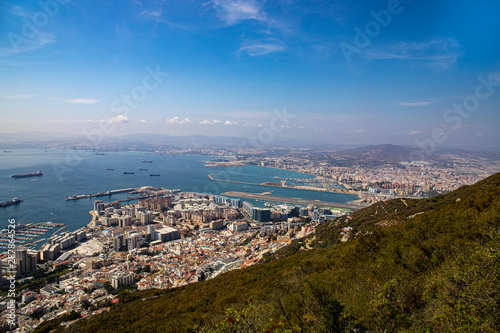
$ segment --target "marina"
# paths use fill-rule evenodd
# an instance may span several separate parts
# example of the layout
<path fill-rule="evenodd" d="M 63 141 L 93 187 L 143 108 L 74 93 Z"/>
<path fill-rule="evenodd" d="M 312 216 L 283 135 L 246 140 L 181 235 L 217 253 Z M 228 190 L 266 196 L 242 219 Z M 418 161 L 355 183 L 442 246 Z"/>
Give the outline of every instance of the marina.
<path fill-rule="evenodd" d="M 15 246 L 24 246 L 28 248 L 34 248 L 39 243 L 47 239 L 41 236 L 46 236 L 48 232 L 57 227 L 62 227 L 58 230 L 54 234 L 67 227 L 63 223 L 43 222 L 39 223 L 17 224 L 14 229 L 7 228 L 0 231 L 0 251 L 5 251 L 9 249 L 9 244 L 12 244 L 11 238 L 15 240 Z M 11 233 L 8 231 L 11 230 Z M 12 233 L 12 229 L 14 232 Z"/>

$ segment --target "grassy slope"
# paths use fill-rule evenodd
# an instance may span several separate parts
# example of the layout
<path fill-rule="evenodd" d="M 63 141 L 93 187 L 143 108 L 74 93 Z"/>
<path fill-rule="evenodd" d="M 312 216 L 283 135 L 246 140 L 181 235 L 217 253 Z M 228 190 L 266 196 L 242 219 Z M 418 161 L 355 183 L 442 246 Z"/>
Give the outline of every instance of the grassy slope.
<path fill-rule="evenodd" d="M 447 195 L 421 200 L 395 200 L 377 204 L 355 213 L 349 221 L 344 220 L 319 228 L 314 243 L 316 249 L 307 252 L 286 250 L 281 252 L 281 259 L 225 274 L 215 279 L 173 290 L 138 292 L 124 296 L 111 311 L 73 325 L 67 330 L 77 332 L 168 332 L 191 331 L 196 324 L 206 325 L 223 318 L 225 309 L 229 307 L 243 309 L 250 297 L 261 309 L 260 317 L 284 318 L 287 325 L 300 327 L 304 331 L 324 332 L 345 331 L 354 327 L 375 332 L 451 332 L 500 332 L 500 173 L 475 185 L 464 187 Z M 339 244 L 339 230 L 348 225 L 353 226 L 356 238 L 344 244 Z M 154 294 L 161 296 L 145 301 L 140 300 Z M 416 213 L 421 213 L 412 218 L 406 218 Z"/>

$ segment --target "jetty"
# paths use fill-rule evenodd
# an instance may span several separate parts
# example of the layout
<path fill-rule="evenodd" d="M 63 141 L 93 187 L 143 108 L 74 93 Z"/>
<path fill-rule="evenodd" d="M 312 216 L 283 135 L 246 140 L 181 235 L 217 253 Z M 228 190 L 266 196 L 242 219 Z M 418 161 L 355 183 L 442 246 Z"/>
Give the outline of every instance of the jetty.
<path fill-rule="evenodd" d="M 95 197 L 109 196 L 120 193 L 133 191 L 135 189 L 133 188 L 125 188 L 127 189 L 122 189 L 109 191 L 105 192 L 101 192 L 94 194 L 90 194 L 74 195 L 66 197 L 65 200 L 69 201 L 70 200 L 76 200 Z"/>

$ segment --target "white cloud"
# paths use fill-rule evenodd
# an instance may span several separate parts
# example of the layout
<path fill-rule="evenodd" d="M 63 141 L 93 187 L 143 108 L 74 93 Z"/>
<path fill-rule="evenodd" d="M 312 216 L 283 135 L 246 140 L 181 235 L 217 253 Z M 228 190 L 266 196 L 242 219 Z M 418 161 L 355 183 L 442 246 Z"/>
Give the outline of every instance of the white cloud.
<path fill-rule="evenodd" d="M 9 41 L 9 47 L 0 48 L 0 56 L 4 56 L 14 54 L 25 52 L 33 51 L 44 47 L 44 46 L 55 42 L 55 38 L 54 35 L 49 33 L 40 31 L 36 35 L 31 38 L 26 38 L 23 36 L 16 34 L 8 34 L 7 38 Z"/>
<path fill-rule="evenodd" d="M 230 126 L 234 126 L 239 124 L 235 121 L 226 120 L 224 124 Z"/>
<path fill-rule="evenodd" d="M 388 60 L 411 61 L 420 66 L 433 68 L 439 71 L 451 68 L 456 62 L 461 54 L 460 50 L 461 46 L 454 38 L 441 38 L 422 42 L 400 42 L 382 45 L 378 45 L 373 48 L 363 52 L 363 56 L 369 59 Z"/>
<path fill-rule="evenodd" d="M 145 124 L 148 122 L 145 120 L 140 120 L 140 123 Z"/>
<path fill-rule="evenodd" d="M 211 121 L 206 119 L 201 121 L 200 120 L 199 124 L 204 125 L 211 125 L 220 124 L 223 122 L 220 120 L 215 119 Z"/>
<path fill-rule="evenodd" d="M 415 107 L 424 106 L 436 103 L 437 102 L 427 101 L 419 101 L 417 102 L 400 102 L 399 105 L 402 106 Z"/>
<path fill-rule="evenodd" d="M 266 15 L 259 4 L 254 0 L 210 0 L 207 4 L 212 6 L 216 10 L 218 17 L 227 23 L 227 24 L 232 25 L 244 20 L 249 20 L 266 21 Z"/>
<path fill-rule="evenodd" d="M 175 116 L 171 118 L 167 118 L 165 122 L 168 124 L 184 124 L 193 123 L 191 122 L 193 121 L 186 117 L 185 119 L 181 119 L 177 116 Z"/>
<path fill-rule="evenodd" d="M 52 121 L 59 123 L 79 123 L 83 122 L 88 123 L 127 123 L 129 122 L 129 118 L 123 115 L 117 115 L 116 117 L 106 118 L 108 119 L 94 120 L 64 120 L 59 119 L 53 120 Z"/>
<path fill-rule="evenodd" d="M 412 130 L 407 134 L 410 135 L 415 135 L 420 134 L 420 131 L 416 130 Z"/>
<path fill-rule="evenodd" d="M 110 123 L 128 123 L 129 121 L 128 117 L 127 117 L 123 115 L 116 115 L 118 116 L 107 119 L 103 120 L 102 121 Z"/>
<path fill-rule="evenodd" d="M 254 42 L 243 46 L 239 49 L 237 53 L 238 55 L 243 52 L 245 52 L 251 56 L 261 56 L 266 54 L 285 51 L 285 47 L 283 43 L 279 40 L 274 38 L 269 38 L 262 41 Z"/>
<path fill-rule="evenodd" d="M 66 102 L 73 104 L 93 104 L 98 103 L 98 100 L 96 99 L 67 99 Z"/>

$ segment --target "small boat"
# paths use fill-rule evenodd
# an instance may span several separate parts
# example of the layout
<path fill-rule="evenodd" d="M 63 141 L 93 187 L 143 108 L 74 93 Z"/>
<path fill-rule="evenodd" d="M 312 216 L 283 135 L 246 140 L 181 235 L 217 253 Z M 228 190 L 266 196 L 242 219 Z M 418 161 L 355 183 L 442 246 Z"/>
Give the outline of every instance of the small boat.
<path fill-rule="evenodd" d="M 138 170 L 143 171 L 148 171 L 148 169 L 146 168 L 141 168 Z"/>
<path fill-rule="evenodd" d="M 148 176 L 160 176 L 160 174 L 151 174 Z"/>
<path fill-rule="evenodd" d="M 128 172 L 127 171 L 123 172 L 124 175 L 131 174 L 132 175 L 136 173 L 132 172 Z"/>
<path fill-rule="evenodd" d="M 114 169 L 112 168 L 107 168 L 106 170 L 110 171 L 114 171 Z"/>

